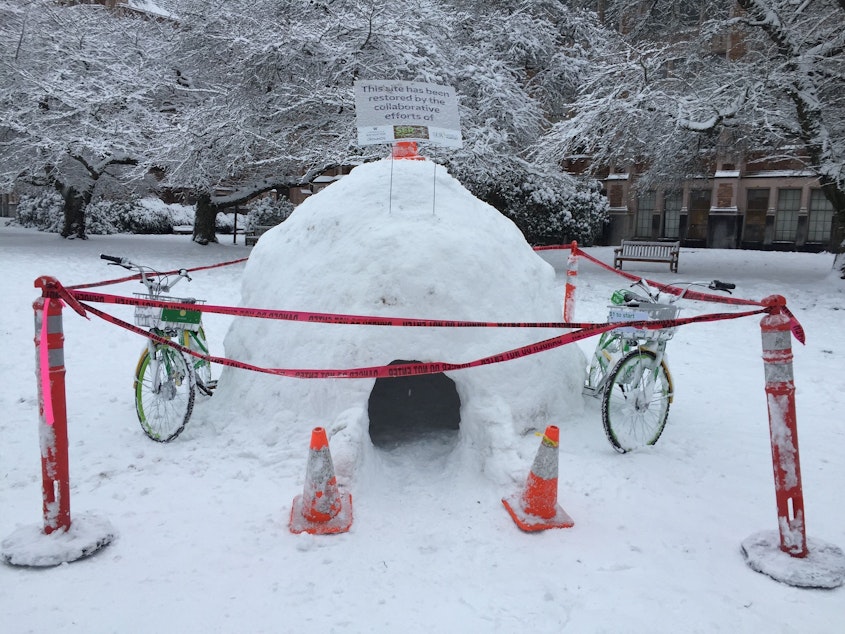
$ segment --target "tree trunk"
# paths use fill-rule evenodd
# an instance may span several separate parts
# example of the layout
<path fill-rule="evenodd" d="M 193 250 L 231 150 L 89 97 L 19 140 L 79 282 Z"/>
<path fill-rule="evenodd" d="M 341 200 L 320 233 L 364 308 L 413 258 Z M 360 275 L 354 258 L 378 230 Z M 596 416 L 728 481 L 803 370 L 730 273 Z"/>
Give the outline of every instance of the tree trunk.
<path fill-rule="evenodd" d="M 834 262 L 834 268 L 840 272 L 842 279 L 845 279 L 845 190 L 837 186 L 836 181 L 825 177 L 820 177 L 821 184 L 821 188 L 825 196 L 831 203 L 833 210 L 832 231 L 830 245 L 830 250 L 836 254 Z"/>
<path fill-rule="evenodd" d="M 202 193 L 197 199 L 196 210 L 193 234 L 193 241 L 199 244 L 205 245 L 211 242 L 217 242 L 216 234 L 215 230 L 216 226 L 216 217 L 220 207 L 212 203 L 210 194 L 206 193 Z"/>
<path fill-rule="evenodd" d="M 841 212 L 834 215 L 830 247 L 831 251 L 835 253 L 834 268 L 839 272 L 842 279 L 845 279 L 845 213 Z"/>
<path fill-rule="evenodd" d="M 92 197 L 92 191 L 89 189 L 81 192 L 72 186 L 66 186 L 57 182 L 56 188 L 62 196 L 64 201 L 63 214 L 64 212 L 64 225 L 60 235 L 66 238 L 73 236 L 82 239 L 88 239 L 85 230 L 85 210 Z"/>

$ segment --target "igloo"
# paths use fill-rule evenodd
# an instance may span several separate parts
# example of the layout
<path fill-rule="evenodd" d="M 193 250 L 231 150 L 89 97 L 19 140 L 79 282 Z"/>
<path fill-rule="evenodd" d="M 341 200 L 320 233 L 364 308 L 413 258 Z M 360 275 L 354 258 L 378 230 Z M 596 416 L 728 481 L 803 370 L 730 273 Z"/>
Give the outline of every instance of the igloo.
<path fill-rule="evenodd" d="M 428 319 L 497 322 L 559 322 L 562 290 L 556 287 L 554 269 L 534 252 L 515 225 L 492 207 L 471 195 L 444 167 L 427 160 L 394 160 L 390 158 L 356 167 L 350 174 L 304 201 L 285 222 L 264 234 L 252 251 L 242 277 L 242 306 L 299 311 Z M 306 433 L 317 425 L 328 428 L 337 472 L 350 477 L 367 452 L 433 431 L 451 432 L 460 455 L 498 479 L 502 474 L 500 458 L 514 451 L 521 438 L 550 424 L 559 425 L 581 412 L 584 358 L 577 346 L 570 345 L 515 360 L 434 375 L 389 379 L 296 379 L 225 368 L 215 398 L 237 403 L 250 420 L 270 421 L 279 441 L 301 446 Z M 259 366 L 304 369 L 332 369 L 380 366 L 409 361 L 463 363 L 546 339 L 560 333 L 551 329 L 395 327 L 309 323 L 236 318 L 225 337 L 225 356 Z"/>

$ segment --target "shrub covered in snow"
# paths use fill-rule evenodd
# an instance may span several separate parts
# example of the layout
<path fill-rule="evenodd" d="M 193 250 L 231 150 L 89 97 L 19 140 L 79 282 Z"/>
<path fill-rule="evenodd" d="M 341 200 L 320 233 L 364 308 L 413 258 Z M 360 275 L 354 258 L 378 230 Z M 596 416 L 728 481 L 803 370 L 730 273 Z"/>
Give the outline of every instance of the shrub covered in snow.
<path fill-rule="evenodd" d="M 127 198 L 118 200 L 102 199 L 88 205 L 85 211 L 86 223 L 86 233 L 100 235 L 123 233 L 144 234 L 171 234 L 176 226 L 193 226 L 195 211 L 193 206 L 178 204 L 167 204 L 156 198 Z M 38 195 L 23 196 L 17 208 L 16 221 L 22 226 L 33 227 L 46 232 L 60 232 L 64 222 L 62 197 L 54 190 L 46 190 Z M 233 231 L 234 217 L 229 214 L 219 213 L 216 222 L 217 230 L 224 233 Z M 264 214 L 280 214 L 276 208 Z M 288 210 L 283 217 L 290 215 Z"/>
<path fill-rule="evenodd" d="M 124 200 L 102 200 L 88 206 L 86 210 L 86 233 L 95 234 L 135 233 L 146 234 L 168 233 L 172 231 L 172 223 L 169 215 L 163 210 L 152 211 L 142 205 L 140 199 L 128 199 Z"/>
<path fill-rule="evenodd" d="M 47 190 L 39 195 L 30 195 L 22 196 L 17 207 L 16 216 L 17 222 L 23 226 L 37 228 L 42 231 L 59 233 L 62 229 L 64 220 L 63 211 L 63 199 L 58 193 L 52 190 Z"/>
<path fill-rule="evenodd" d="M 533 244 L 560 244 L 576 240 L 586 247 L 595 243 L 608 219 L 608 200 L 598 189 L 598 182 L 582 183 L 576 188 L 558 188 L 551 183 L 529 179 L 515 187 L 501 192 L 500 197 L 503 202 L 503 211 L 522 231 L 527 241 Z"/>
<path fill-rule="evenodd" d="M 245 230 L 251 230 L 257 226 L 266 225 L 276 225 L 282 222 L 288 218 L 294 209 L 294 205 L 286 199 L 275 200 L 265 197 L 255 200 L 250 203 L 250 210 L 246 217 L 245 226 Z"/>

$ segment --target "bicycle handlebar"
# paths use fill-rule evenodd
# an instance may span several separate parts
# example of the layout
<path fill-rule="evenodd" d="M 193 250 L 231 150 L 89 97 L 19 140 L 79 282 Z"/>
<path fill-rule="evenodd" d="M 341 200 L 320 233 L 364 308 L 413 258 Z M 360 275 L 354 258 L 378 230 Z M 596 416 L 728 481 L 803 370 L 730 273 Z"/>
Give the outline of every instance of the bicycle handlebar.
<path fill-rule="evenodd" d="M 732 283 L 728 283 L 717 280 L 713 280 L 707 287 L 712 290 L 717 290 L 726 292 L 730 294 L 730 291 L 736 288 L 736 284 Z"/>
<path fill-rule="evenodd" d="M 112 263 L 117 264 L 122 266 L 126 266 L 126 262 L 125 258 L 103 254 L 100 254 L 100 259 L 106 260 Z"/>
<path fill-rule="evenodd" d="M 183 268 L 178 271 L 178 276 L 172 284 L 168 284 L 168 275 L 157 271 L 149 267 L 132 262 L 126 258 L 104 254 L 100 254 L 100 259 L 106 260 L 111 264 L 115 264 L 123 267 L 127 269 L 137 269 L 140 274 L 142 283 L 148 288 L 150 292 L 168 292 L 182 278 L 192 281 L 187 270 Z M 149 278 L 158 278 L 157 282 Z"/>
<path fill-rule="evenodd" d="M 716 280 L 708 281 L 682 282 L 670 283 L 658 288 L 652 288 L 645 279 L 641 279 L 631 284 L 632 287 L 638 287 L 644 290 L 647 296 L 647 298 L 627 290 L 621 290 L 621 301 L 627 304 L 632 303 L 659 303 L 660 292 L 665 292 L 666 288 L 670 286 L 684 286 L 682 292 L 669 299 L 670 304 L 675 302 L 685 296 L 690 287 L 695 286 L 703 286 L 711 290 L 721 291 L 731 294 L 731 290 L 736 288 L 736 284 Z"/>

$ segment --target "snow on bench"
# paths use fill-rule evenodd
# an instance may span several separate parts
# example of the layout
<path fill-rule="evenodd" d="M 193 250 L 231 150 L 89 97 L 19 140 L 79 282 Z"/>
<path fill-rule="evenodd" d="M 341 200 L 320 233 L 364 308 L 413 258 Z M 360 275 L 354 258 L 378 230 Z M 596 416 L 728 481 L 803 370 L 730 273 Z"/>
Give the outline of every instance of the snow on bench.
<path fill-rule="evenodd" d="M 677 273 L 680 246 L 680 242 L 656 242 L 623 240 L 620 247 L 614 249 L 614 268 L 621 269 L 623 261 L 634 261 L 665 262 L 670 264 L 670 271 Z"/>

